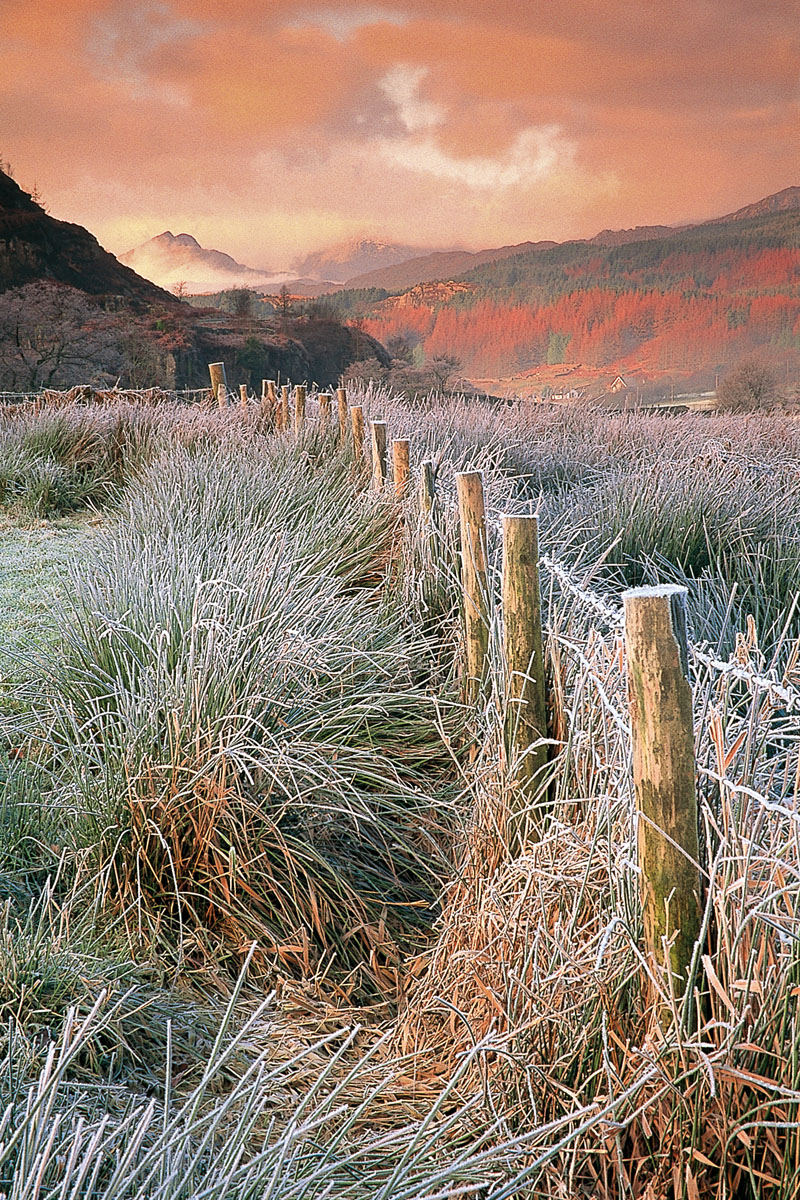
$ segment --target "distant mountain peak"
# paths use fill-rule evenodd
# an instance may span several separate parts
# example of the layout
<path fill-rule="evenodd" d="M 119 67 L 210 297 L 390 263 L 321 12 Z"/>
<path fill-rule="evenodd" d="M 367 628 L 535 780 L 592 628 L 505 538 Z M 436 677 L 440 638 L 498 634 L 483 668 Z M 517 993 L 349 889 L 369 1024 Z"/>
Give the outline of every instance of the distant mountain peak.
<path fill-rule="evenodd" d="M 393 243 L 379 238 L 363 236 L 356 236 L 332 246 L 309 254 L 294 264 L 298 275 L 342 284 L 364 273 L 405 262 L 431 252 L 421 248 Z"/>
<path fill-rule="evenodd" d="M 149 241 L 154 244 L 170 246 L 177 245 L 185 246 L 194 249 L 201 250 L 202 248 L 199 242 L 191 234 L 185 233 L 175 235 L 168 230 L 154 237 Z"/>
<path fill-rule="evenodd" d="M 218 250 L 204 248 L 194 236 L 188 233 L 173 234 L 169 229 L 120 256 L 120 261 L 133 268 L 140 274 L 167 288 L 173 287 L 178 283 L 185 283 L 189 291 L 213 291 L 240 286 L 251 287 L 271 285 L 276 277 L 272 272 L 255 269 L 240 263 L 231 256 Z"/>

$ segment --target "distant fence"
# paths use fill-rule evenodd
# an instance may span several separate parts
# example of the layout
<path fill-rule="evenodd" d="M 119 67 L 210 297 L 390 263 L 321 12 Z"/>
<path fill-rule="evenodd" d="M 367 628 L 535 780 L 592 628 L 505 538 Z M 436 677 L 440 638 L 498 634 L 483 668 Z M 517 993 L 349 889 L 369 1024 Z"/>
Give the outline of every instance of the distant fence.
<path fill-rule="evenodd" d="M 86 385 L 80 385 L 67 390 L 43 389 L 33 392 L 22 392 L 0 391 L 0 406 L 31 405 L 45 405 L 49 407 L 58 407 L 76 403 L 104 405 L 125 402 L 153 405 L 174 402 L 194 404 L 211 402 L 214 397 L 213 388 L 172 390 L 160 388 L 139 389 L 97 388 Z"/>

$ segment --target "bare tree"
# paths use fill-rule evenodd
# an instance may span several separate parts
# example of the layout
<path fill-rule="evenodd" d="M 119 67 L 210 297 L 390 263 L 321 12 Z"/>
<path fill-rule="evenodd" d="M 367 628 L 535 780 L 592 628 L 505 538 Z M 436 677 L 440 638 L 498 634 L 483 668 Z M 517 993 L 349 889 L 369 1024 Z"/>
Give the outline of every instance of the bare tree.
<path fill-rule="evenodd" d="M 293 308 L 291 300 L 291 295 L 287 286 L 283 283 L 278 294 L 278 311 L 280 314 L 280 329 L 285 334 L 288 330 L 290 318 L 293 314 Z"/>
<path fill-rule="evenodd" d="M 222 293 L 222 306 L 225 310 L 238 317 L 248 317 L 253 314 L 254 293 L 248 288 L 231 288 Z"/>
<path fill-rule="evenodd" d="M 65 386 L 117 376 L 123 361 L 120 341 L 121 325 L 77 290 L 63 285 L 35 282 L 0 294 L 0 386 L 10 390 L 31 391 L 44 387 Z"/>
<path fill-rule="evenodd" d="M 435 384 L 441 391 L 445 391 L 452 378 L 457 374 L 461 367 L 461 360 L 453 355 L 441 354 L 433 356 L 428 365 L 428 369 Z"/>
<path fill-rule="evenodd" d="M 718 389 L 719 408 L 729 411 L 749 411 L 771 407 L 777 398 L 777 376 L 756 354 L 740 361 L 727 375 Z"/>

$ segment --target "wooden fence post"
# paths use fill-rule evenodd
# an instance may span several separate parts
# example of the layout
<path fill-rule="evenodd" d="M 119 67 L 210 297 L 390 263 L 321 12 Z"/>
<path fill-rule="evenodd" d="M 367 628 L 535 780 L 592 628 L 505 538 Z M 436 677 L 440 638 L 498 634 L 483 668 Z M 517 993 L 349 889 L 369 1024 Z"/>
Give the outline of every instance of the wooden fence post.
<path fill-rule="evenodd" d="M 323 430 L 328 430 L 330 423 L 332 395 L 329 393 L 320 393 L 318 397 L 320 420 L 320 424 Z"/>
<path fill-rule="evenodd" d="M 350 408 L 353 443 L 353 448 L 356 459 L 362 459 L 365 437 L 365 430 L 363 410 L 362 406 L 353 406 Z"/>
<path fill-rule="evenodd" d="M 487 665 L 489 637 L 489 604 L 487 562 L 488 554 L 485 515 L 485 508 L 482 472 L 465 472 L 456 474 L 460 529 L 461 557 L 461 573 L 463 594 L 466 660 L 465 667 L 465 699 L 472 704 L 478 702 Z"/>
<path fill-rule="evenodd" d="M 289 415 L 290 411 L 290 389 L 288 385 L 282 385 L 278 412 L 279 416 L 278 425 L 279 429 L 285 431 L 289 429 L 289 425 L 290 419 Z"/>
<path fill-rule="evenodd" d="M 305 418 L 307 390 L 304 385 L 297 385 L 295 389 L 294 431 L 298 437 L 301 433 Z"/>
<path fill-rule="evenodd" d="M 277 399 L 274 380 L 262 380 L 262 389 L 261 412 L 274 420 L 276 429 L 280 427 L 278 419 L 279 415 L 276 410 L 277 404 Z"/>
<path fill-rule="evenodd" d="M 240 393 L 240 403 L 242 411 L 245 415 L 247 413 L 248 403 L 248 399 L 247 384 L 241 384 L 239 389 Z"/>
<path fill-rule="evenodd" d="M 211 383 L 211 388 L 214 396 L 221 408 L 226 406 L 227 400 L 227 381 L 226 370 L 224 362 L 218 362 L 208 364 Z M 220 398 L 220 386 L 222 386 L 225 390 L 222 400 Z"/>
<path fill-rule="evenodd" d="M 339 428 L 341 440 L 344 441 L 347 435 L 348 415 L 348 409 L 347 392 L 345 387 L 339 387 L 336 392 L 338 411 Z"/>
<path fill-rule="evenodd" d="M 547 736 L 547 719 L 538 559 L 538 521 L 535 515 L 506 515 L 502 516 L 503 550 L 501 594 L 503 627 L 503 649 L 507 675 L 507 704 L 505 737 L 507 760 L 514 765 L 514 776 L 519 785 L 523 808 L 532 801 L 548 758 L 547 745 L 532 747 L 533 743 Z"/>
<path fill-rule="evenodd" d="M 393 439 L 392 444 L 393 478 L 396 499 L 402 500 L 407 496 L 410 471 L 410 441 L 402 439 Z"/>
<path fill-rule="evenodd" d="M 638 818 L 638 854 L 646 954 L 655 966 L 666 966 L 672 978 L 671 987 L 679 998 L 685 991 L 690 963 L 702 918 L 692 700 L 688 674 L 687 589 L 679 586 L 632 589 L 624 593 L 625 633 L 633 751 L 633 769 Z"/>
<path fill-rule="evenodd" d="M 380 421 L 371 421 L 372 468 L 372 486 L 374 491 L 381 491 L 385 483 L 387 471 L 387 423 Z"/>
<path fill-rule="evenodd" d="M 435 497 L 435 473 L 433 463 L 429 460 L 425 460 L 421 465 L 419 485 L 419 505 L 421 514 L 426 521 L 432 520 Z"/>

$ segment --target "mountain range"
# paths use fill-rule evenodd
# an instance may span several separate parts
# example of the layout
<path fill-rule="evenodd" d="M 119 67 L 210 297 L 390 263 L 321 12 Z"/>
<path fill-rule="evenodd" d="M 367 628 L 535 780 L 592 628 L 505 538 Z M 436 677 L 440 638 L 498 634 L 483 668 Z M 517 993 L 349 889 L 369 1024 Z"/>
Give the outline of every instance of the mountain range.
<path fill-rule="evenodd" d="M 418 360 L 444 354 L 456 356 L 468 377 L 492 380 L 519 376 L 543 368 L 565 367 L 632 372 L 645 379 L 667 374 L 702 377 L 705 381 L 754 349 L 780 365 L 782 373 L 800 373 L 800 187 L 791 187 L 720 218 L 684 227 L 653 226 L 623 231 L 605 231 L 591 239 L 558 244 L 530 243 L 462 258 L 430 256 L 352 280 L 346 288 L 329 295 L 324 303 L 341 315 L 358 318 L 361 326 L 384 344 L 402 346 Z"/>
<path fill-rule="evenodd" d="M 173 290 L 179 285 L 186 294 L 210 293 L 233 288 L 246 287 L 256 291 L 275 291 L 285 283 L 294 295 L 317 296 L 336 289 L 355 277 L 371 271 L 387 269 L 411 259 L 417 259 L 427 253 L 418 247 L 400 245 L 368 238 L 356 238 L 304 256 L 295 263 L 291 271 L 274 271 L 249 267 L 220 250 L 204 248 L 193 235 L 186 233 L 176 234 L 166 231 L 119 256 L 119 261 L 161 286 Z"/>
<path fill-rule="evenodd" d="M 551 241 L 532 241 L 475 251 L 456 249 L 433 251 L 371 238 L 354 238 L 297 259 L 290 271 L 278 272 L 246 266 L 222 251 L 203 248 L 193 235 L 165 232 L 119 256 L 120 261 L 165 288 L 174 289 L 179 283 L 187 293 L 214 292 L 229 288 L 246 287 L 262 292 L 274 292 L 284 284 L 294 296 L 317 297 L 341 290 L 382 288 L 389 292 L 401 292 L 420 284 L 456 278 L 482 264 L 552 249 L 559 243 Z M 610 247 L 671 238 L 697 225 L 651 225 L 619 230 L 606 229 L 587 239 L 578 239 L 580 245 Z M 723 224 L 796 209 L 800 204 L 800 187 L 789 187 L 777 194 L 701 224 Z"/>

